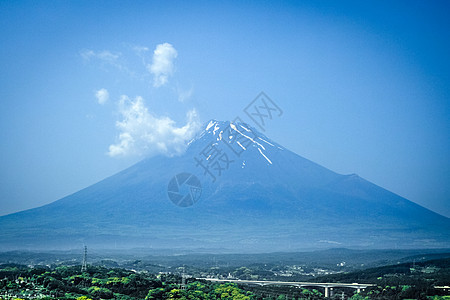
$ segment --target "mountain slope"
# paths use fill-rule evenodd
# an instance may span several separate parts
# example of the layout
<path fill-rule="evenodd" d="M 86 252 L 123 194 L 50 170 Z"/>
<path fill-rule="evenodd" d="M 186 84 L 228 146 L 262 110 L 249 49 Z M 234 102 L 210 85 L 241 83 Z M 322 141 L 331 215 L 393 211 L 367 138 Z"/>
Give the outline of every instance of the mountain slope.
<path fill-rule="evenodd" d="M 339 175 L 282 147 L 246 124 L 210 121 L 202 132 L 190 143 L 186 152 L 179 157 L 155 157 L 144 160 L 121 172 L 69 196 L 42 207 L 0 217 L 0 249 L 71 248 L 87 243 L 90 247 L 119 248 L 141 247 L 191 249 L 221 249 L 231 251 L 276 251 L 335 246 L 376 248 L 399 247 L 407 248 L 446 247 L 450 245 L 450 220 L 354 175 Z M 201 184 L 201 189 L 183 185 L 180 195 L 201 195 L 191 207 L 180 207 L 171 202 L 168 195 L 169 184 L 174 176 L 181 173 L 195 174 Z"/>

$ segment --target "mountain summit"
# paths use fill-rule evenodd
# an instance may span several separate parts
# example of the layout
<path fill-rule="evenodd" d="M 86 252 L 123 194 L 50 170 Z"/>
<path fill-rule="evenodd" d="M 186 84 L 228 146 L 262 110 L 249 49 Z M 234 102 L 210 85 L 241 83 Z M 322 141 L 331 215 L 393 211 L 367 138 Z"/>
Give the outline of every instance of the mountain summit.
<path fill-rule="evenodd" d="M 286 149 L 246 124 L 211 120 L 189 145 L 184 155 L 173 157 L 158 156 L 146 159 L 119 173 L 66 197 L 45 206 L 0 217 L 0 250 L 17 249 L 65 249 L 79 247 L 84 244 L 99 248 L 124 248 L 141 247 L 159 249 L 247 252 L 291 251 L 304 249 L 337 247 L 378 248 L 429 248 L 450 246 L 450 219 L 433 212 L 371 183 L 356 175 L 340 175 Z"/>

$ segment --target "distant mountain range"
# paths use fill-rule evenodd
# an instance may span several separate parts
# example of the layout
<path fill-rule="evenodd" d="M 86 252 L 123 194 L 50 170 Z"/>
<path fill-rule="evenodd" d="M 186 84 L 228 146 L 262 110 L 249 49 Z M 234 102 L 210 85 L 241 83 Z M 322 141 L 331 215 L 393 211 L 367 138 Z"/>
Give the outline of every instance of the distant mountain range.
<path fill-rule="evenodd" d="M 63 249 L 78 248 L 84 244 L 96 248 L 123 249 L 137 247 L 160 249 L 173 249 L 218 252 L 265 252 L 342 247 L 377 249 L 384 248 L 445 248 L 450 246 L 450 219 L 438 214 L 373 184 L 354 174 L 340 175 L 300 156 L 286 149 L 246 124 L 211 120 L 190 144 L 183 155 L 172 157 L 159 156 L 146 159 L 115 175 L 48 205 L 0 217 L 0 250 L 25 249 Z"/>

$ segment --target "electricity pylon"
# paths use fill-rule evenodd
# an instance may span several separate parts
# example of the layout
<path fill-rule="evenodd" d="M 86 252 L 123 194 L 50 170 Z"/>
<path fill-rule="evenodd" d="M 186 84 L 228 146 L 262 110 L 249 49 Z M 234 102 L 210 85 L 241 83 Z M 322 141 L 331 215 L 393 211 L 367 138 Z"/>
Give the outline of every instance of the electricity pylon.
<path fill-rule="evenodd" d="M 82 265 L 81 270 L 81 272 L 83 272 L 87 271 L 87 246 L 84 246 L 84 253 Z"/>

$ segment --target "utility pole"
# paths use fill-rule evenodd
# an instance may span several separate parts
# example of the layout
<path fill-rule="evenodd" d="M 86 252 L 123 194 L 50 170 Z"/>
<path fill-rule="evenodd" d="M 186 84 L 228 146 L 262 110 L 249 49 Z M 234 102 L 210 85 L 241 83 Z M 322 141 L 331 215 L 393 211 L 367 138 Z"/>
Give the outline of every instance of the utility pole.
<path fill-rule="evenodd" d="M 82 265 L 81 270 L 81 272 L 83 272 L 87 271 L 87 246 L 84 246 L 84 253 Z"/>

